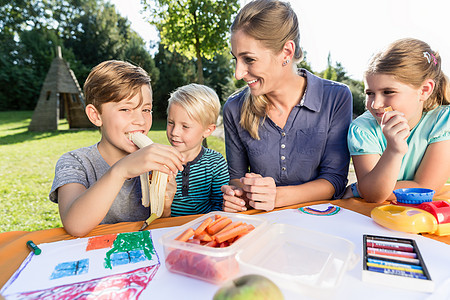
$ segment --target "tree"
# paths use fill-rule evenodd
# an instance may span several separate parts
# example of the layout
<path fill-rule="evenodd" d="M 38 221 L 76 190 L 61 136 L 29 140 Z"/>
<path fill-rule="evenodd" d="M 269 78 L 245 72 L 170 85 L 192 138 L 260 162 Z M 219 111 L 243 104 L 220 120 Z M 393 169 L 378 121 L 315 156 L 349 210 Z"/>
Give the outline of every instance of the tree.
<path fill-rule="evenodd" d="M 211 59 L 216 55 L 224 53 L 225 49 L 228 49 L 228 35 L 233 16 L 237 11 L 239 7 L 239 0 L 181 0 L 177 1 L 167 0 L 142 0 L 144 6 L 144 10 L 149 12 L 149 22 L 156 27 L 159 31 L 162 44 L 166 45 L 171 52 L 176 52 L 190 59 L 195 58 L 197 67 L 197 82 L 203 84 L 204 82 L 202 58 Z"/>
<path fill-rule="evenodd" d="M 221 102 L 224 103 L 228 97 L 237 89 L 232 78 L 233 78 L 233 60 L 230 53 L 225 53 L 220 55 L 216 55 L 212 60 L 204 60 L 204 64 L 205 84 L 215 90 Z"/>
<path fill-rule="evenodd" d="M 82 87 L 85 80 L 92 67 L 105 60 L 114 59 L 129 61 L 144 68 L 150 75 L 153 80 L 157 80 L 159 75 L 152 58 L 146 49 L 144 41 L 132 30 L 128 21 L 117 13 L 113 4 L 101 0 L 18 0 L 0 5 L 0 85 L 9 89 L 0 89 L 0 110 L 21 109 L 33 109 L 39 96 L 39 92 L 56 51 L 56 46 L 61 46 L 64 59 L 69 63 Z"/>
<path fill-rule="evenodd" d="M 327 68 L 323 73 L 323 78 L 325 79 L 334 80 L 332 81 L 337 81 L 337 74 L 335 68 L 332 67 L 331 62 L 332 64 L 331 57 L 331 52 L 330 54 L 329 52 L 327 62 L 328 60 Z"/>
<path fill-rule="evenodd" d="M 155 118 L 166 118 L 167 100 L 169 99 L 170 93 L 178 87 L 192 82 L 195 76 L 194 64 L 186 58 L 178 53 L 173 53 L 166 49 L 166 47 L 160 42 L 158 53 L 154 56 L 155 66 L 160 70 L 159 80 L 152 82 L 153 96 L 153 114 Z"/>

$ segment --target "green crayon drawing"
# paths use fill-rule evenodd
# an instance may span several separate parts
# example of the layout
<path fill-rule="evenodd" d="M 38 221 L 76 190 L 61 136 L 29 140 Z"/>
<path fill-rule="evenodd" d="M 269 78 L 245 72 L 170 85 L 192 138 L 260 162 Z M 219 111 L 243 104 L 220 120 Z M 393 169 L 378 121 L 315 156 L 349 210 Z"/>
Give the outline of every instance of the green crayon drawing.
<path fill-rule="evenodd" d="M 142 251 L 147 259 L 150 260 L 152 259 L 152 254 L 155 254 L 155 251 L 152 240 L 150 237 L 150 231 L 142 231 L 140 232 L 122 233 L 117 235 L 117 237 L 114 242 L 111 250 L 106 253 L 105 264 L 105 268 L 112 269 L 112 262 L 111 258 L 114 254 L 135 252 L 138 251 Z M 132 258 L 129 262 L 134 262 Z M 137 262 L 138 260 L 134 261 Z"/>

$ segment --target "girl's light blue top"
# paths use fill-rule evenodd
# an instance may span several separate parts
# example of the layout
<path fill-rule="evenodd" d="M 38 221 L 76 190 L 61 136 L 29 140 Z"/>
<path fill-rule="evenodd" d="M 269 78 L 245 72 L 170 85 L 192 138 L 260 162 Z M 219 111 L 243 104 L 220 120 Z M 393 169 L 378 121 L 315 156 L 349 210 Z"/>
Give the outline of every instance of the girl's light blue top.
<path fill-rule="evenodd" d="M 407 139 L 408 151 L 403 158 L 400 171 L 397 180 L 413 180 L 416 172 L 419 167 L 428 145 L 434 143 L 450 139 L 450 105 L 443 105 L 423 114 L 419 122 L 411 131 Z M 387 143 L 382 131 L 381 127 L 368 110 L 351 123 L 347 139 L 349 150 L 351 155 L 382 154 L 386 148 Z"/>

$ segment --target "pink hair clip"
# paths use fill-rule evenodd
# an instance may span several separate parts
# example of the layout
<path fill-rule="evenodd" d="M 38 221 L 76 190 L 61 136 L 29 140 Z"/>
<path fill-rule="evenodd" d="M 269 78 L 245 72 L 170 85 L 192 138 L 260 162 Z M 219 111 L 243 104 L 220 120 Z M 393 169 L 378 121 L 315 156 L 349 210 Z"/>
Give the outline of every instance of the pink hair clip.
<path fill-rule="evenodd" d="M 433 53 L 431 53 L 431 55 L 433 59 L 435 65 L 437 65 L 437 61 Z"/>

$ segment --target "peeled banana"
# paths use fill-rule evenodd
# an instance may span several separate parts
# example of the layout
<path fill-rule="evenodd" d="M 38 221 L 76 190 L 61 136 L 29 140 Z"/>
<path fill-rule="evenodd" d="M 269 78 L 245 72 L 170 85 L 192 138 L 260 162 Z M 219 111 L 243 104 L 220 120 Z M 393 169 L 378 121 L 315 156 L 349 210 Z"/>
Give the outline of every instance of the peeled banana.
<path fill-rule="evenodd" d="M 141 180 L 142 198 L 142 205 L 146 207 L 150 206 L 151 212 L 151 217 L 153 221 L 153 219 L 161 217 L 164 207 L 165 194 L 168 181 L 168 174 L 157 171 L 153 171 L 151 180 L 149 180 L 149 175 L 147 172 L 139 176 Z M 143 148 L 152 144 L 153 142 L 150 138 L 143 134 L 139 132 L 129 133 L 128 137 L 134 144 L 140 148 Z"/>

